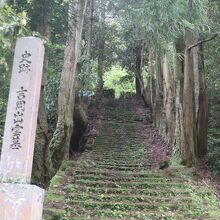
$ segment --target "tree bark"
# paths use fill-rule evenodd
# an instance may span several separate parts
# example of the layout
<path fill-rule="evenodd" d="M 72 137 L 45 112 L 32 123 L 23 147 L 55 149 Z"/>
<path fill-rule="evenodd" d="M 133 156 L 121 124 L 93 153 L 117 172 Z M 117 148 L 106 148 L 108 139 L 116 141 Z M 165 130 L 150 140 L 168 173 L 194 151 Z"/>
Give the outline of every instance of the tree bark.
<path fill-rule="evenodd" d="M 46 52 L 44 62 L 44 69 L 41 88 L 41 92 L 39 106 L 37 125 L 37 129 L 35 145 L 34 161 L 33 165 L 32 180 L 33 183 L 37 183 L 43 185 L 48 182 L 48 168 L 46 164 L 47 159 L 46 154 L 48 146 L 48 128 L 46 108 L 45 97 L 45 87 L 47 83 L 47 76 L 48 60 L 47 49 Z M 33 7 L 31 15 L 31 26 L 32 30 L 39 32 L 40 34 L 48 40 L 50 39 L 50 29 L 51 9 L 50 4 L 48 0 L 33 0 Z"/>
<path fill-rule="evenodd" d="M 136 59 L 135 67 L 136 75 L 135 73 L 136 77 L 135 77 L 136 93 L 137 97 L 141 97 L 142 95 L 141 89 L 141 85 L 139 81 L 139 78 L 143 77 L 141 75 L 142 70 L 141 72 L 142 65 L 141 67 L 142 62 L 141 58 L 142 58 L 141 52 L 142 54 L 142 49 L 139 47 L 137 47 L 135 51 Z"/>
<path fill-rule="evenodd" d="M 174 162 L 181 163 L 182 159 L 185 154 L 184 143 L 183 124 L 183 115 L 182 96 L 182 91 L 183 71 L 183 60 L 179 57 L 178 57 L 177 53 L 183 53 L 182 49 L 177 46 L 177 44 L 176 43 L 174 50 L 174 61 L 173 59 L 174 67 L 174 79 L 175 83 L 174 87 L 175 101 L 175 129 L 174 134 L 175 132 L 175 138 L 173 148 L 172 157 L 176 160 L 178 160 Z"/>
<path fill-rule="evenodd" d="M 164 84 L 163 82 L 164 88 L 164 106 L 166 118 L 167 132 L 168 140 L 169 144 L 172 144 L 174 137 L 174 128 L 173 121 L 174 119 L 173 114 L 172 93 L 172 88 L 171 90 L 172 84 L 171 86 L 170 72 L 169 67 L 167 54 L 165 53 L 163 61 L 163 78 Z"/>
<path fill-rule="evenodd" d="M 140 93 L 141 94 L 140 97 L 142 97 L 143 100 L 146 107 L 149 107 L 149 104 L 147 98 L 147 90 L 146 90 L 142 75 L 142 57 L 143 47 L 139 46 L 141 47 L 136 48 L 135 53 L 135 65 L 135 71 L 136 87 L 136 92 Z M 139 90 L 141 91 L 138 91 Z"/>
<path fill-rule="evenodd" d="M 94 5 L 94 0 L 90 0 L 90 6 L 89 21 L 89 25 L 88 38 L 87 55 L 87 62 L 86 69 L 84 90 L 86 91 L 88 90 L 88 86 L 90 77 L 91 67 L 91 57 L 92 43 L 93 27 Z"/>
<path fill-rule="evenodd" d="M 188 50 L 188 46 L 192 44 L 193 42 L 193 36 L 192 32 L 188 30 L 186 33 L 185 41 L 185 45 L 186 49 L 185 49 L 184 70 L 184 81 L 183 102 L 183 118 L 184 140 L 184 147 L 185 153 L 184 157 L 187 166 L 191 166 L 195 163 L 196 159 L 195 151 L 196 147 L 195 122 L 194 101 L 194 87 L 193 66 L 193 56 L 192 51 Z"/>
<path fill-rule="evenodd" d="M 159 49 L 157 50 L 156 51 L 156 74 L 155 91 L 155 97 L 153 107 L 153 118 L 154 126 L 158 128 L 160 131 L 160 129 L 162 125 L 162 120 L 163 102 L 163 85 L 162 78 L 161 54 Z"/>
<path fill-rule="evenodd" d="M 85 10 L 87 5 L 87 0 L 71 0 L 69 4 L 68 21 L 68 34 L 66 46 L 64 56 L 64 63 L 61 78 L 58 101 L 58 119 L 56 128 L 49 146 L 50 160 L 49 162 L 51 167 L 52 172 L 49 174 L 53 175 L 54 168 L 57 169 L 61 164 L 63 159 L 69 159 L 69 150 L 71 137 L 73 129 L 73 115 L 75 96 L 75 81 L 77 65 L 78 60 L 81 53 L 81 49 L 82 31 L 84 19 Z"/>
<path fill-rule="evenodd" d="M 106 8 L 106 4 L 105 0 L 101 0 L 100 3 L 100 16 L 99 20 L 100 24 L 99 38 L 99 42 L 98 49 L 99 49 L 98 56 L 98 83 L 97 90 L 98 96 L 102 95 L 103 91 L 104 81 L 103 82 L 104 68 L 104 61 L 105 57 L 104 53 L 105 49 L 105 18 Z"/>
<path fill-rule="evenodd" d="M 153 113 L 153 109 L 154 95 L 155 97 L 154 92 L 155 94 L 154 89 L 154 79 L 153 81 L 154 74 L 154 66 L 153 68 L 154 64 L 153 65 L 154 61 L 154 50 L 150 50 L 149 52 L 148 69 L 147 88 L 146 86 L 146 96 L 148 107 L 150 108 L 151 116 L 152 117 Z"/>
<path fill-rule="evenodd" d="M 207 151 L 207 140 L 208 118 L 208 99 L 207 90 L 205 85 L 204 74 L 204 65 L 203 48 L 201 43 L 199 46 L 192 49 L 193 53 L 194 74 L 195 96 L 195 108 L 196 112 L 195 113 L 196 119 L 197 139 L 197 143 L 196 156 L 201 157 L 205 155 Z"/>

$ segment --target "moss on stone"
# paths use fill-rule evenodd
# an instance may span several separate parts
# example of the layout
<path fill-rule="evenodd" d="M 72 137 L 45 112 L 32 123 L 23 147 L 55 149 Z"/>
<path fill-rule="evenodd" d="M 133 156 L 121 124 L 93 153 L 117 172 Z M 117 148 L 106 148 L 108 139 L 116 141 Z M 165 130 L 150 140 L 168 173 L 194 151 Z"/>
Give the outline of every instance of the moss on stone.
<path fill-rule="evenodd" d="M 65 174 L 65 171 L 63 171 L 60 169 L 59 169 L 56 175 L 57 176 L 61 176 L 62 178 Z"/>
<path fill-rule="evenodd" d="M 65 195 L 60 193 L 49 193 L 46 195 L 45 202 L 47 204 L 49 204 L 51 201 L 62 202 L 65 200 Z"/>
<path fill-rule="evenodd" d="M 44 210 L 43 216 L 43 220 L 60 220 L 65 214 L 65 210 L 52 208 L 48 208 Z"/>
<path fill-rule="evenodd" d="M 66 169 L 69 165 L 69 161 L 63 161 L 60 168 L 60 171 L 65 171 Z"/>
<path fill-rule="evenodd" d="M 64 176 L 59 176 L 57 175 L 53 177 L 50 183 L 50 186 L 53 187 L 62 183 L 63 177 Z"/>

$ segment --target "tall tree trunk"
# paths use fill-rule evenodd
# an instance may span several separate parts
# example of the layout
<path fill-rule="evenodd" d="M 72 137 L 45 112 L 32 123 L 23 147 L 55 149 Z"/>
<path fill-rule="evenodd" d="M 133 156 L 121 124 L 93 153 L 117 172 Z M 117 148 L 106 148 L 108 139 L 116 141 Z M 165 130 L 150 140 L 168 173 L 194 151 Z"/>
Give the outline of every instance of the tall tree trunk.
<path fill-rule="evenodd" d="M 145 106 L 149 107 L 149 104 L 147 98 L 147 91 L 145 87 L 144 80 L 143 82 L 142 70 L 142 66 L 143 60 L 142 62 L 143 56 L 142 58 L 143 49 L 143 45 L 141 48 L 141 46 L 137 48 L 136 47 L 135 54 L 135 71 L 136 87 L 136 92 L 138 93 L 140 92 L 142 98 L 144 102 Z M 139 89 L 140 91 L 138 91 Z"/>
<path fill-rule="evenodd" d="M 163 76 L 162 78 L 161 54 L 159 49 L 157 49 L 156 52 L 156 74 L 155 91 L 155 95 L 153 107 L 153 118 L 154 126 L 158 128 L 160 130 L 162 124 L 162 120 L 163 102 L 163 80 L 162 82 Z"/>
<path fill-rule="evenodd" d="M 36 135 L 35 148 L 34 161 L 33 165 L 32 180 L 35 183 L 39 183 L 43 184 L 48 182 L 48 168 L 46 165 L 47 157 L 46 159 L 46 154 L 48 146 L 48 127 L 46 110 L 45 97 L 45 87 L 47 83 L 47 76 L 48 60 L 47 49 L 46 51 L 44 63 L 44 71 L 42 81 L 40 100 L 39 105 L 37 133 Z M 40 34 L 48 40 L 50 39 L 50 30 L 51 8 L 49 0 L 33 0 L 33 8 L 31 14 L 31 26 L 32 30 L 39 32 Z"/>
<path fill-rule="evenodd" d="M 153 61 L 154 57 L 154 52 L 153 50 L 149 50 L 148 68 L 148 74 L 146 90 L 146 96 L 148 107 L 149 107 L 151 112 L 151 116 L 152 116 L 153 106 L 153 95 L 154 97 L 153 92 L 154 94 L 153 87 L 153 78 L 154 70 L 153 65 L 154 59 Z"/>
<path fill-rule="evenodd" d="M 139 80 L 142 76 L 141 75 L 142 70 L 141 72 L 142 65 L 141 67 L 142 62 L 141 57 L 142 59 L 142 49 L 139 47 L 138 46 L 135 50 L 136 63 L 135 64 L 135 73 L 136 71 L 135 75 L 136 75 L 135 79 L 136 93 L 137 97 L 141 97 L 142 96 L 141 87 L 141 82 L 140 84 Z"/>
<path fill-rule="evenodd" d="M 87 0 L 72 0 L 69 2 L 68 23 L 68 34 L 64 57 L 64 62 L 59 91 L 58 104 L 58 119 L 56 128 L 49 146 L 50 154 L 49 162 L 51 166 L 51 170 L 53 171 L 53 168 L 58 168 L 60 165 L 63 159 L 69 159 L 69 153 L 70 141 L 73 129 L 73 115 L 75 96 L 75 80 L 76 74 L 77 64 L 81 50 L 82 31 L 84 19 L 85 10 L 87 5 Z M 51 175 L 55 174 L 52 171 Z"/>
<path fill-rule="evenodd" d="M 207 151 L 207 140 L 208 118 L 208 101 L 207 90 L 205 85 L 204 74 L 204 65 L 203 48 L 202 44 L 192 49 L 193 53 L 194 76 L 195 94 L 195 115 L 196 119 L 197 139 L 197 143 L 196 156 L 201 157 L 205 155 Z M 198 39 L 200 38 L 196 37 L 196 41 L 200 40 Z"/>
<path fill-rule="evenodd" d="M 173 112 L 172 95 L 172 91 L 171 86 L 172 88 L 171 81 L 169 66 L 167 54 L 165 53 L 163 61 L 163 78 L 164 84 L 163 82 L 164 88 L 164 106 L 166 118 L 167 132 L 168 140 L 170 144 L 172 144 L 174 137 L 174 130 L 173 119 L 174 121 Z"/>
<path fill-rule="evenodd" d="M 197 145 L 196 132 L 196 128 L 195 124 L 196 124 L 194 104 L 194 85 L 193 64 L 193 55 L 192 51 L 187 48 L 194 43 L 194 40 L 192 30 L 186 30 L 185 37 L 185 43 L 184 64 L 184 74 L 183 107 L 183 121 L 184 143 L 184 148 L 185 152 L 184 159 L 186 163 L 187 166 L 192 166 L 196 161 L 196 153 Z M 193 0 L 189 0 L 188 3 L 188 10 L 192 12 L 193 6 Z"/>
<path fill-rule="evenodd" d="M 88 36 L 87 41 L 88 39 L 87 54 L 87 62 L 86 67 L 85 82 L 84 91 L 87 91 L 88 90 L 88 86 L 90 78 L 91 66 L 91 57 L 92 43 L 93 27 L 94 5 L 94 0 L 90 0 L 90 5 L 89 10 L 90 8 L 89 19 L 89 27 Z"/>
<path fill-rule="evenodd" d="M 176 43 L 175 48 L 173 60 L 174 66 L 174 79 L 175 83 L 174 87 L 175 101 L 175 129 L 174 134 L 175 132 L 175 138 L 173 146 L 173 150 L 172 155 L 173 159 L 175 159 L 175 164 L 176 162 L 178 163 L 182 162 L 182 158 L 185 154 L 184 147 L 184 143 L 183 124 L 183 108 L 181 98 L 182 100 L 182 91 L 183 71 L 183 60 L 176 54 L 179 53 L 183 53 L 182 49 L 177 46 L 177 44 Z"/>
<path fill-rule="evenodd" d="M 191 50 L 188 50 L 188 48 L 193 42 L 193 37 L 192 32 L 188 30 L 186 33 L 185 42 L 186 49 L 185 50 L 184 71 L 184 81 L 183 102 L 183 118 L 184 140 L 184 144 L 185 154 L 184 156 L 186 163 L 187 166 L 191 166 L 196 160 L 195 150 L 196 148 L 195 122 L 194 101 L 194 87 L 193 66 L 193 55 Z"/>
<path fill-rule="evenodd" d="M 98 85 L 97 90 L 98 96 L 102 95 L 103 91 L 104 81 L 103 82 L 104 68 L 104 62 L 105 54 L 104 56 L 105 46 L 105 18 L 106 4 L 105 0 L 101 0 L 100 3 L 100 20 L 99 18 L 100 26 L 99 37 L 99 41 L 98 50 L 99 48 L 98 55 Z"/>

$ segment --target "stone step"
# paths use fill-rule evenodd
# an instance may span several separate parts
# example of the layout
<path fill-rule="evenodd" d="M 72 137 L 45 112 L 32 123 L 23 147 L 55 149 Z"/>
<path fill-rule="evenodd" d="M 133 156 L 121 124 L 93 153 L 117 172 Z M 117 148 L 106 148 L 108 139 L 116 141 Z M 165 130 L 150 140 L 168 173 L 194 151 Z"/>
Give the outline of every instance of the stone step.
<path fill-rule="evenodd" d="M 140 171 L 149 169 L 149 167 L 147 165 L 143 167 L 144 166 L 140 167 L 136 167 L 120 166 L 115 165 L 113 166 L 108 165 L 102 164 L 104 165 L 98 165 L 92 163 L 91 162 L 90 169 L 94 168 L 111 170 L 126 171 L 133 171 L 140 172 Z M 81 165 L 82 168 L 88 168 L 88 165 Z"/>
<path fill-rule="evenodd" d="M 130 212 L 131 211 L 154 211 L 179 212 L 177 211 L 183 212 L 187 212 L 190 210 L 188 209 L 195 211 L 200 208 L 198 207 L 194 204 L 190 202 L 184 203 L 186 202 L 178 202 L 178 203 L 174 201 L 173 203 L 161 202 L 154 202 L 146 204 L 147 203 L 141 202 L 137 203 L 127 202 L 118 202 L 114 203 L 110 202 L 105 202 L 87 201 L 81 200 L 69 199 L 68 204 L 70 206 L 74 206 L 74 209 L 78 210 L 83 208 L 87 209 L 86 212 L 90 209 L 99 210 L 108 210 L 117 211 L 117 210 Z"/>
<path fill-rule="evenodd" d="M 145 140 L 140 134 L 140 125 L 144 123 L 147 113 L 140 116 L 133 109 L 133 105 L 121 105 L 117 102 L 110 100 L 106 109 L 106 114 L 100 118 L 102 125 L 101 131 L 96 138 L 94 145 L 90 146 L 90 150 L 85 150 L 79 160 L 72 165 L 61 168 L 64 175 L 63 180 L 69 181 L 62 181 L 62 186 L 55 185 L 53 189 L 56 193 L 60 190 L 64 192 L 64 199 L 59 202 L 66 204 L 66 209 L 62 209 L 62 215 L 56 218 L 58 220 L 64 219 L 73 220 L 91 219 L 96 220 L 116 220 L 120 219 L 129 220 L 142 220 L 146 219 L 153 220 L 209 220 L 216 220 L 220 218 L 209 218 L 212 212 L 215 213 L 210 207 L 214 207 L 213 193 L 210 189 L 199 187 L 192 181 L 182 175 L 175 169 L 160 170 L 156 169 L 158 165 L 153 160 L 153 152 L 148 152 L 148 147 Z M 58 203 L 52 202 L 51 204 L 59 208 Z M 47 220 L 56 220 L 54 219 L 44 219 Z"/>
<path fill-rule="evenodd" d="M 118 176 L 109 174 L 108 176 L 106 175 L 101 175 L 86 174 L 82 175 L 82 174 L 77 175 L 76 173 L 75 178 L 76 179 L 94 180 L 92 181 L 97 180 L 107 181 L 105 180 L 111 181 L 115 181 L 122 182 L 120 181 L 130 182 L 134 181 L 139 182 L 148 182 L 146 183 L 152 182 L 169 183 L 187 183 L 187 181 L 181 178 L 168 178 L 164 177 L 164 178 L 159 177 L 155 178 L 153 176 L 151 177 L 141 177 L 123 176 Z"/>
<path fill-rule="evenodd" d="M 198 220 L 198 218 L 197 217 L 193 218 L 193 216 L 185 213 L 185 215 L 183 214 L 176 214 L 172 212 L 171 214 L 169 213 L 164 214 L 160 212 L 156 212 L 154 213 L 149 211 L 148 213 L 141 212 L 137 211 L 136 214 L 129 212 L 129 214 L 128 214 L 125 212 L 118 212 L 114 211 L 110 212 L 99 212 L 99 210 L 97 214 L 95 217 L 93 212 L 89 213 L 87 213 L 89 214 L 84 216 L 80 215 L 82 217 L 76 217 L 68 218 L 68 220 L 101 220 L 126 220 L 130 219 L 134 220 L 136 219 L 141 220 L 145 219 L 146 220 L 175 220 Z M 206 217 L 204 214 L 200 219 L 205 220 L 217 220 L 215 219 Z M 119 218 L 113 217 L 108 218 L 107 216 L 113 216 L 119 216 Z M 107 217 L 102 217 L 105 216 Z"/>
<path fill-rule="evenodd" d="M 125 160 L 119 158 L 119 159 L 112 158 L 112 161 L 110 158 L 103 156 L 102 158 L 100 157 L 95 157 L 97 158 L 92 157 L 91 159 L 91 155 L 86 156 L 88 157 L 82 157 L 83 160 L 91 161 L 95 164 L 110 164 L 120 166 L 142 166 L 147 165 L 152 166 L 153 164 L 156 168 L 157 164 L 157 163 L 150 160 L 144 160 L 140 162 L 141 161 L 137 158 L 133 158 Z"/>
<path fill-rule="evenodd" d="M 133 195 L 127 194 L 120 194 L 122 195 L 116 194 L 102 194 L 86 193 L 76 192 L 72 193 L 70 192 L 71 199 L 72 198 L 74 198 L 74 200 L 95 201 L 98 202 L 109 202 L 113 203 L 120 202 L 131 202 L 136 203 L 143 202 L 149 204 L 147 203 L 152 203 L 156 202 L 156 203 L 160 202 L 164 203 L 171 202 L 195 202 L 195 198 L 194 200 L 191 196 L 186 196 L 182 195 L 174 197 L 172 196 L 167 197 L 149 196 L 138 194 Z"/>
<path fill-rule="evenodd" d="M 124 142 L 124 140 L 121 144 L 119 141 L 117 145 L 112 144 L 114 146 L 110 146 L 111 144 L 111 141 L 109 141 L 105 139 L 105 140 L 101 141 L 103 142 L 97 140 L 96 142 L 95 149 L 104 149 L 109 151 L 110 153 L 113 150 L 118 150 L 122 151 L 129 150 L 133 150 L 133 152 L 139 150 L 147 150 L 147 148 L 144 144 L 144 146 L 138 146 L 138 144 L 139 142 L 130 141 L 128 142 Z"/>
<path fill-rule="evenodd" d="M 115 151 L 108 152 L 101 150 L 95 150 L 91 152 L 90 151 L 90 155 L 101 155 L 107 157 L 111 157 L 112 159 L 116 159 L 116 158 L 124 160 L 123 159 L 135 158 L 144 159 L 150 156 L 147 152 L 142 152 L 144 153 L 139 152 L 133 153 L 135 152 L 123 151 L 122 152 L 118 151 L 119 152 Z"/>
<path fill-rule="evenodd" d="M 113 162 L 99 161 L 95 161 L 94 163 L 98 166 L 102 167 L 102 166 L 119 167 L 119 166 L 121 167 L 125 167 L 138 168 L 148 166 L 152 166 L 152 164 L 150 163 L 139 164 L 137 163 L 122 163 L 124 162 L 120 160 L 120 161 Z"/>
<path fill-rule="evenodd" d="M 192 195 L 192 193 L 197 195 L 203 197 L 210 195 L 210 191 L 194 192 L 191 189 L 187 188 L 178 188 L 158 189 L 146 189 L 130 188 L 124 187 L 116 188 L 110 187 L 106 188 L 104 185 L 103 187 L 97 186 L 97 187 L 82 185 L 73 184 L 73 188 L 72 185 L 70 189 L 67 190 L 74 192 L 79 191 L 83 193 L 87 193 L 100 194 L 114 194 L 123 195 L 132 194 L 130 195 L 142 194 L 146 196 L 157 196 L 162 197 L 173 196 L 173 197 L 181 195 L 182 196 L 188 196 Z"/>
<path fill-rule="evenodd" d="M 181 189 L 187 188 L 187 184 L 185 183 L 163 183 L 153 182 L 149 183 L 137 182 L 132 181 L 130 182 L 123 182 L 117 183 L 113 181 L 99 181 L 81 180 L 77 180 L 79 179 L 75 180 L 75 183 L 81 185 L 97 187 L 104 187 L 119 188 L 142 189 L 153 189 L 155 190 L 163 188 L 165 189 L 176 188 L 183 188 Z"/>
<path fill-rule="evenodd" d="M 146 170 L 139 172 L 125 171 L 111 170 L 99 169 L 93 169 L 93 166 L 90 170 L 89 168 L 86 170 L 79 167 L 76 167 L 75 169 L 75 173 L 78 174 L 85 174 L 100 175 L 104 175 L 108 176 L 110 175 L 121 176 L 138 177 L 145 177 L 162 178 L 168 178 L 179 177 L 177 173 L 173 172 L 169 173 L 163 171 L 157 170 L 159 171 L 154 171 Z"/>

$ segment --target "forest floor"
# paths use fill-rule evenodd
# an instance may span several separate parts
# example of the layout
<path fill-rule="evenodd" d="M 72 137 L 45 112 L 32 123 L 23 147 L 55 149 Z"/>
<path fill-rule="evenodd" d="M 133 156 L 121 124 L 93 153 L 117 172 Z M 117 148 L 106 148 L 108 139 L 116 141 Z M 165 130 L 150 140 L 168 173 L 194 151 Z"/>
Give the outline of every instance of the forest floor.
<path fill-rule="evenodd" d="M 196 169 L 189 169 L 182 166 L 174 167 L 169 167 L 168 162 L 171 155 L 171 149 L 155 129 L 151 126 L 150 119 L 150 112 L 144 108 L 141 100 L 134 99 L 130 100 L 125 99 L 117 101 L 111 99 L 107 99 L 100 102 L 98 106 L 91 107 L 89 111 L 90 120 L 88 137 L 88 141 L 82 154 L 76 154 L 71 161 L 65 161 L 57 174 L 52 180 L 47 193 L 45 206 L 44 217 L 45 220 L 100 219 L 165 219 L 169 220 L 180 219 L 220 219 L 220 214 L 219 205 L 209 177 L 209 172 L 203 166 Z"/>

